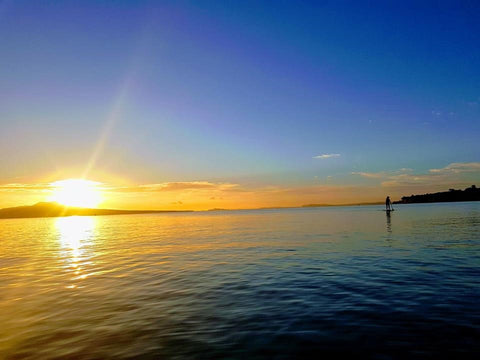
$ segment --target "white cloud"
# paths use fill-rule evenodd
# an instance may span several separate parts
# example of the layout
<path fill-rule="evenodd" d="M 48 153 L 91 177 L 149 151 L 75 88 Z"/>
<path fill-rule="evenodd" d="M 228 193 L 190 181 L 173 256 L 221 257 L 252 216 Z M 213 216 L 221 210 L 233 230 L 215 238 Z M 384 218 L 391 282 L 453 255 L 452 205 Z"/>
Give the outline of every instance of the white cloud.
<path fill-rule="evenodd" d="M 323 154 L 315 156 L 312 158 L 317 159 L 321 159 L 336 158 L 342 156 L 339 154 Z"/>

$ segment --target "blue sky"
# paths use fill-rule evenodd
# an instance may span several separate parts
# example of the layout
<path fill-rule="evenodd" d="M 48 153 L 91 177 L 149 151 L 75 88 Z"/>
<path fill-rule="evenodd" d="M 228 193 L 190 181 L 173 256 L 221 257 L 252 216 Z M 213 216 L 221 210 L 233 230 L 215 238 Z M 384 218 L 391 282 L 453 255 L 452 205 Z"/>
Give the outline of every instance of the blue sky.
<path fill-rule="evenodd" d="M 480 101 L 480 4 L 473 1 L 424 2 L 302 1 L 213 1 L 209 2 L 85 1 L 4 1 L 0 3 L 0 152 L 0 183 L 27 182 L 67 168 L 70 175 L 79 177 L 96 152 L 89 177 L 100 177 L 101 172 L 112 173 L 138 184 L 147 183 L 208 181 L 237 183 L 252 186 L 307 186 L 332 182 L 346 186 L 368 184 L 373 179 L 359 174 L 395 174 L 402 168 L 413 174 L 428 174 L 431 169 L 445 168 L 451 164 L 480 162 Z M 471 170 L 468 179 L 450 178 L 452 184 L 478 180 L 478 173 Z M 321 154 L 341 154 L 335 157 L 314 159 Z"/>

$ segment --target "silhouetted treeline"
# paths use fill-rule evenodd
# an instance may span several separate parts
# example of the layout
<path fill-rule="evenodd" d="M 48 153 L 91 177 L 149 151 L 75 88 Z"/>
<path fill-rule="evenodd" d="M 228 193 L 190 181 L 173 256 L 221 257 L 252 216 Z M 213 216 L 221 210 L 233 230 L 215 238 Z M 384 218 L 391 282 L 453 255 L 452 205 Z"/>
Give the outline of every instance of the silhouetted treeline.
<path fill-rule="evenodd" d="M 400 201 L 393 202 L 396 204 L 409 203 L 421 203 L 444 202 L 473 201 L 480 201 L 480 190 L 474 184 L 472 186 L 463 190 L 459 190 L 451 189 L 445 192 L 429 193 L 421 195 L 416 195 L 406 196 L 402 197 Z"/>

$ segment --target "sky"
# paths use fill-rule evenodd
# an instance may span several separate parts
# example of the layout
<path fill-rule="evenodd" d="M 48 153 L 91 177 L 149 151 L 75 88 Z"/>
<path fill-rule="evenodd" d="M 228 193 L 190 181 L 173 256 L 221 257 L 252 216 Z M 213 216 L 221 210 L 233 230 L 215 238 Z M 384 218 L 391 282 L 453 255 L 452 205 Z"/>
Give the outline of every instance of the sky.
<path fill-rule="evenodd" d="M 0 1 L 0 207 L 34 204 L 51 198 L 52 182 L 72 178 L 85 178 L 99 183 L 105 196 L 100 208 L 177 209 L 245 208 L 382 201 L 388 194 L 395 200 L 407 195 L 480 185 L 480 41 L 479 2 L 475 1 L 146 1 Z"/>

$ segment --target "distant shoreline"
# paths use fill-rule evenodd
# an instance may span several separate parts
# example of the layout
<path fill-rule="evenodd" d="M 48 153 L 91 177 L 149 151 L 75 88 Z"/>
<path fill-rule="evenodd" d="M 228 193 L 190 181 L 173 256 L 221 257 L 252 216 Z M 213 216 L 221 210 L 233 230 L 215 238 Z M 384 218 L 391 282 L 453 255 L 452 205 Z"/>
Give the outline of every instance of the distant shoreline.
<path fill-rule="evenodd" d="M 297 206 L 273 207 L 249 208 L 232 209 L 224 208 L 215 208 L 204 210 L 130 210 L 100 209 L 73 207 L 63 205 L 53 202 L 42 202 L 29 206 L 23 206 L 0 209 L 0 219 L 39 218 L 44 218 L 78 216 L 126 215 L 143 214 L 158 214 L 202 212 L 219 212 L 242 211 L 260 210 L 293 209 L 329 207 L 367 206 L 378 205 L 385 205 L 383 201 L 342 204 L 308 204 Z M 409 204 L 432 203 L 466 202 L 473 201 L 480 201 L 480 190 L 474 184 L 472 187 L 462 190 L 451 189 L 447 192 L 430 193 L 421 195 L 412 195 L 408 197 L 403 197 L 398 201 L 392 203 L 396 205 Z"/>
<path fill-rule="evenodd" d="M 261 210 L 290 209 L 312 208 L 323 207 L 340 207 L 357 206 L 382 205 L 384 202 L 355 203 L 351 204 L 308 204 L 299 206 L 277 207 L 245 208 L 236 209 L 218 208 L 203 210 L 127 210 L 105 209 L 98 209 L 74 207 L 65 206 L 57 203 L 47 202 L 42 202 L 29 206 L 23 206 L 0 209 L 0 219 L 38 218 L 50 218 L 76 216 L 92 216 L 115 215 L 153 214 L 170 213 L 214 212 L 246 211 Z"/>
<path fill-rule="evenodd" d="M 97 209 L 65 206 L 54 202 L 43 202 L 28 206 L 23 206 L 0 209 L 0 219 L 31 218 L 56 217 L 81 216 L 121 215 L 143 214 L 158 213 L 176 213 L 193 212 L 193 210 L 126 210 L 104 209 Z"/>

